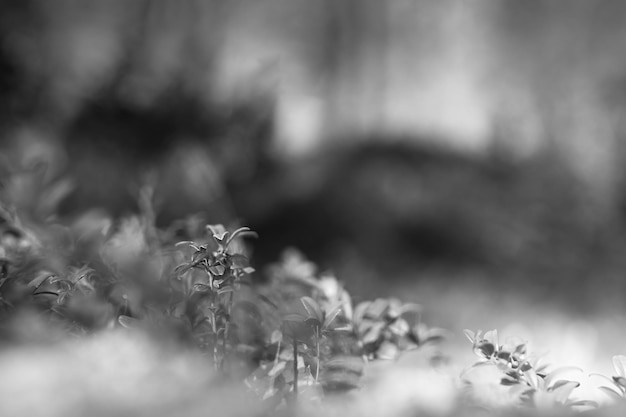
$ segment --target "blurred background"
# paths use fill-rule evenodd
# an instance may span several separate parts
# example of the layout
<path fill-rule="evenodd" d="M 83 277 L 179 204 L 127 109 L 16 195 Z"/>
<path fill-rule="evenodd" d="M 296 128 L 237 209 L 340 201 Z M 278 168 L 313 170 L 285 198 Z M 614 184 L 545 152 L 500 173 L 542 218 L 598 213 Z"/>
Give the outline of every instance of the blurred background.
<path fill-rule="evenodd" d="M 459 333 L 462 328 L 499 328 L 554 353 L 558 362 L 611 373 L 610 354 L 626 353 L 625 321 L 626 267 L 626 146 L 626 3 L 615 1 L 485 0 L 471 3 L 461 0 L 328 0 L 315 2 L 300 0 L 56 0 L 7 0 L 0 2 L 0 176 L 14 178 L 7 192 L 15 205 L 34 221 L 119 218 L 139 211 L 137 192 L 145 184 L 153 185 L 157 223 L 164 228 L 191 214 L 208 222 L 251 226 L 261 237 L 253 247 L 253 262 L 260 271 L 287 247 L 297 247 L 324 270 L 334 271 L 357 300 L 390 294 L 424 304 L 426 321 Z M 472 354 L 459 335 L 453 342 Z"/>

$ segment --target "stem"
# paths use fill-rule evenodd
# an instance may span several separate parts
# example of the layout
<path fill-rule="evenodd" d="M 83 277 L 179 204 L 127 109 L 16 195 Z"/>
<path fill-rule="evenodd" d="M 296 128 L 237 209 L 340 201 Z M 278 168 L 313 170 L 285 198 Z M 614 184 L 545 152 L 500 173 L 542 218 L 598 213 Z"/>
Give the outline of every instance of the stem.
<path fill-rule="evenodd" d="M 279 339 L 276 353 L 274 363 L 274 367 L 277 366 L 279 359 L 281 344 L 281 339 Z"/>
<path fill-rule="evenodd" d="M 213 357 L 214 367 L 216 371 L 219 371 L 220 367 L 218 359 L 218 345 L 219 339 L 217 334 L 216 333 L 213 349 Z"/>
<path fill-rule="evenodd" d="M 319 331 L 319 327 L 317 326 L 315 327 L 316 355 L 316 370 L 315 381 L 316 385 L 318 383 L 320 368 L 320 348 Z"/>
<path fill-rule="evenodd" d="M 227 343 L 229 335 L 230 324 L 232 308 L 233 300 L 233 293 L 229 292 L 227 295 L 228 299 L 227 304 L 227 314 L 224 327 L 223 338 L 223 347 L 222 364 L 221 368 L 223 368 L 228 356 Z"/>
<path fill-rule="evenodd" d="M 293 354 L 294 358 L 293 369 L 294 379 L 293 392 L 293 396 L 294 400 L 296 400 L 298 396 L 298 347 L 297 340 L 294 336 L 293 343 Z"/>

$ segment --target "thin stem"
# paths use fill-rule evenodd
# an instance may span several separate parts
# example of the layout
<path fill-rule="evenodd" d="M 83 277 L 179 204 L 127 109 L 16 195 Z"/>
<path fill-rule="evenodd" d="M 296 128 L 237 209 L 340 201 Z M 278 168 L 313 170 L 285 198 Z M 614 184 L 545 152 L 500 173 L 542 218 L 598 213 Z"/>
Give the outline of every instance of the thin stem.
<path fill-rule="evenodd" d="M 315 329 L 316 349 L 316 370 L 315 381 L 316 385 L 318 383 L 320 368 L 320 347 L 319 330 L 319 326 L 316 326 Z"/>
<path fill-rule="evenodd" d="M 222 365 L 221 367 L 223 370 L 224 364 L 227 360 L 228 354 L 227 344 L 229 335 L 230 324 L 232 308 L 233 300 L 233 294 L 234 293 L 230 292 L 226 294 L 228 298 L 227 305 L 227 313 L 224 327 L 223 338 L 223 346 Z"/>
<path fill-rule="evenodd" d="M 214 367 L 217 372 L 218 370 L 219 372 L 220 366 L 218 359 L 218 350 L 219 338 L 217 334 L 216 333 L 213 349 L 213 357 Z"/>
<path fill-rule="evenodd" d="M 281 344 L 282 338 L 278 340 L 278 342 L 277 349 L 274 362 L 274 367 L 276 367 L 278 363 L 279 359 Z"/>
<path fill-rule="evenodd" d="M 294 336 L 293 341 L 293 357 L 294 355 L 293 366 L 294 382 L 293 389 L 293 396 L 294 400 L 296 400 L 298 396 L 298 343 L 296 338 Z"/>

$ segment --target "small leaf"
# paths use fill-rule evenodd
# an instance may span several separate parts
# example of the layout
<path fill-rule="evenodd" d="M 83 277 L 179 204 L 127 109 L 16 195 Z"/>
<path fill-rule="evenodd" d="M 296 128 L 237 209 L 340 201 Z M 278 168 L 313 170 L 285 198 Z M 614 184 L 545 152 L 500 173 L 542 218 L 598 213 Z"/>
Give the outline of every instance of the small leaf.
<path fill-rule="evenodd" d="M 399 353 L 399 349 L 397 345 L 389 341 L 384 341 L 380 346 L 376 352 L 377 358 L 382 359 L 391 360 L 396 359 Z"/>
<path fill-rule="evenodd" d="M 214 239 L 215 239 L 221 243 L 227 236 L 229 232 L 225 229 L 223 225 L 219 224 L 214 224 L 216 225 L 207 225 L 206 227 L 211 233 Z"/>
<path fill-rule="evenodd" d="M 234 288 L 230 287 L 225 287 L 227 288 L 222 288 L 217 290 L 217 294 L 220 295 L 224 295 L 222 294 L 234 292 Z"/>
<path fill-rule="evenodd" d="M 391 332 L 395 335 L 401 337 L 405 336 L 411 330 L 408 324 L 405 319 L 400 318 L 398 318 L 392 322 L 388 327 Z"/>
<path fill-rule="evenodd" d="M 500 384 L 506 386 L 510 386 L 515 385 L 520 383 L 516 380 L 508 378 L 502 378 L 500 382 Z"/>
<path fill-rule="evenodd" d="M 621 387 L 620 386 L 616 384 L 616 383 L 613 379 L 606 376 L 602 374 L 597 373 L 593 373 L 588 376 L 593 377 L 598 377 L 604 380 L 604 382 L 608 383 L 610 386 L 615 387 L 619 389 Z"/>
<path fill-rule="evenodd" d="M 249 261 L 247 257 L 241 254 L 232 254 L 231 256 L 230 254 L 231 265 L 236 268 L 245 268 L 249 266 Z"/>
<path fill-rule="evenodd" d="M 47 280 L 54 276 L 54 274 L 44 271 L 42 271 L 38 273 L 36 277 L 27 284 L 28 286 L 38 288 Z"/>
<path fill-rule="evenodd" d="M 282 321 L 285 322 L 304 323 L 306 319 L 307 318 L 299 314 L 286 314 L 288 315 L 283 316 Z"/>
<path fill-rule="evenodd" d="M 327 329 L 337 316 L 342 310 L 342 305 L 338 305 L 334 307 L 328 312 L 327 312 L 322 328 Z"/>
<path fill-rule="evenodd" d="M 532 368 L 530 369 L 524 373 L 525 378 L 528 383 L 529 386 L 535 390 L 539 388 L 539 378 Z"/>
<path fill-rule="evenodd" d="M 601 386 L 597 388 L 606 394 L 610 397 L 615 400 L 620 401 L 624 398 L 623 397 L 621 393 L 619 393 L 612 389 L 604 386 Z"/>
<path fill-rule="evenodd" d="M 445 340 L 449 336 L 449 331 L 439 328 L 429 328 L 421 337 L 420 344 L 433 343 L 437 343 Z"/>
<path fill-rule="evenodd" d="M 555 400 L 559 403 L 564 404 L 567 400 L 573 391 L 575 389 L 581 384 L 574 381 L 558 381 L 559 386 L 551 391 L 555 394 Z"/>
<path fill-rule="evenodd" d="M 128 329 L 136 329 L 138 326 L 138 320 L 129 316 L 124 315 L 120 315 L 118 318 L 118 322 L 124 327 Z"/>
<path fill-rule="evenodd" d="M 309 316 L 309 318 L 313 318 L 317 320 L 321 324 L 324 320 L 324 315 L 322 309 L 316 301 L 310 297 L 305 296 L 300 298 L 302 304 L 306 310 Z"/>
<path fill-rule="evenodd" d="M 381 298 L 380 298 L 373 301 L 367 308 L 364 314 L 364 317 L 374 320 L 380 320 L 386 312 L 389 306 L 389 301 Z"/>
<path fill-rule="evenodd" d="M 324 370 L 343 370 L 361 375 L 364 371 L 365 367 L 365 363 L 361 357 L 351 356 L 340 356 L 332 359 L 324 363 Z"/>
<path fill-rule="evenodd" d="M 499 344 L 498 337 L 498 333 L 497 329 L 492 329 L 494 330 L 487 331 L 484 336 L 484 339 L 490 342 L 497 348 Z"/>
<path fill-rule="evenodd" d="M 208 268 L 212 275 L 213 274 L 215 276 L 221 276 L 225 273 L 226 269 L 224 265 L 218 264 L 214 264 L 216 265 L 212 265 Z"/>
<path fill-rule="evenodd" d="M 464 329 L 463 331 L 465 335 L 471 343 L 475 343 L 475 333 L 472 331 L 468 329 Z"/>
<path fill-rule="evenodd" d="M 612 357 L 614 367 L 617 373 L 617 375 L 623 378 L 626 378 L 626 356 L 622 355 L 617 355 Z"/>
<path fill-rule="evenodd" d="M 474 350 L 477 355 L 485 358 L 488 359 L 492 358 L 492 357 L 496 351 L 494 344 L 488 341 L 484 340 L 478 342 Z"/>
<path fill-rule="evenodd" d="M 571 407 L 587 407 L 598 408 L 599 404 L 595 401 L 591 400 L 577 400 L 575 401 L 566 403 Z"/>
<path fill-rule="evenodd" d="M 174 245 L 175 247 L 184 246 L 188 246 L 192 247 L 195 251 L 200 251 L 200 249 L 198 245 L 195 242 L 191 241 L 179 241 Z"/>
<path fill-rule="evenodd" d="M 281 373 L 285 368 L 287 364 L 287 362 L 283 361 L 278 361 L 272 368 L 268 373 L 269 378 L 270 377 L 274 377 Z"/>
<path fill-rule="evenodd" d="M 365 301 L 360 303 L 356 306 L 356 307 L 354 311 L 354 323 L 358 325 L 363 319 L 365 315 L 365 313 L 371 303 L 371 301 Z"/>
<path fill-rule="evenodd" d="M 550 387 L 553 381 L 558 377 L 564 374 L 574 372 L 578 372 L 582 373 L 584 371 L 583 370 L 577 367 L 569 366 L 567 367 L 560 367 L 552 371 L 547 375 L 544 377 L 545 385 L 548 387 Z"/>
<path fill-rule="evenodd" d="M 236 238 L 241 235 L 246 235 L 252 237 L 258 237 L 257 233 L 252 231 L 249 227 L 241 227 L 233 232 L 228 240 L 227 239 L 226 246 L 227 246 Z"/>
<path fill-rule="evenodd" d="M 403 315 L 407 313 L 412 313 L 419 314 L 421 313 L 423 309 L 421 305 L 414 303 L 405 303 L 400 309 L 402 315 Z"/>
<path fill-rule="evenodd" d="M 623 391 L 626 387 L 626 378 L 619 376 L 615 377 L 613 377 L 613 379 L 616 385 L 618 385 Z"/>
<path fill-rule="evenodd" d="M 193 285 L 193 289 L 196 291 L 201 292 L 206 292 L 210 290 L 210 286 L 205 284 L 199 283 L 197 283 Z"/>
<path fill-rule="evenodd" d="M 365 345 L 376 343 L 380 339 L 383 330 L 385 326 L 385 323 L 379 322 L 372 325 L 366 333 L 362 339 L 362 343 Z"/>

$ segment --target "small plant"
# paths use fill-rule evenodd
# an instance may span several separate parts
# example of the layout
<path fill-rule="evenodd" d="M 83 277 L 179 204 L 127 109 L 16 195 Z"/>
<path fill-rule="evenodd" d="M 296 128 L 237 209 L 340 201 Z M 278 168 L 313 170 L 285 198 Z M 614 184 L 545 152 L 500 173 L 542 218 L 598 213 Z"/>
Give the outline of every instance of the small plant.
<path fill-rule="evenodd" d="M 271 283 L 264 297 L 279 315 L 279 327 L 272 334 L 271 348 L 273 354 L 260 364 L 258 368 L 246 381 L 249 387 L 262 398 L 280 403 L 284 400 L 291 404 L 302 394 L 318 399 L 325 394 L 344 392 L 358 388 L 366 365 L 369 361 L 383 359 L 396 359 L 401 352 L 440 341 L 445 333 L 439 329 L 429 329 L 418 320 L 419 306 L 412 304 L 403 304 L 397 299 L 379 299 L 373 302 L 363 302 L 354 308 L 350 296 L 332 274 L 317 275 L 315 265 L 305 259 L 298 251 L 290 250 L 284 254 L 282 262 L 270 268 Z"/>
<path fill-rule="evenodd" d="M 188 246 L 192 248 L 193 252 L 190 259 L 176 267 L 173 285 L 185 298 L 187 310 L 191 309 L 192 326 L 197 329 L 208 323 L 212 340 L 212 346 L 214 363 L 217 369 L 223 369 L 231 349 L 230 342 L 231 321 L 235 294 L 241 287 L 243 278 L 254 272 L 247 257 L 235 248 L 237 238 L 245 236 L 257 236 L 249 228 L 243 227 L 231 232 L 227 231 L 222 225 L 210 225 L 206 227 L 211 239 L 203 244 L 191 241 L 178 242 L 177 246 Z M 207 333 L 198 333 L 204 341 Z"/>
<path fill-rule="evenodd" d="M 540 364 L 538 358 L 532 358 L 528 353 L 526 343 L 516 342 L 509 344 L 499 344 L 497 330 L 488 331 L 484 335 L 480 330 L 476 332 L 465 330 L 465 334 L 472 344 L 474 352 L 482 359 L 472 367 L 489 365 L 497 368 L 502 373 L 501 385 L 510 387 L 511 394 L 518 399 L 519 404 L 543 409 L 557 406 L 570 407 L 596 407 L 597 403 L 593 401 L 572 399 L 571 394 L 581 383 L 559 378 L 563 374 L 572 371 L 581 371 L 577 368 L 571 367 L 559 368 L 549 371 L 549 364 Z M 467 383 L 471 384 L 470 380 L 464 379 Z"/>

